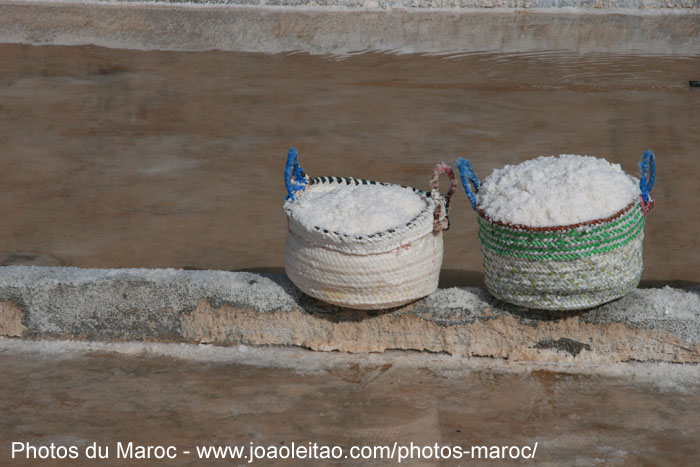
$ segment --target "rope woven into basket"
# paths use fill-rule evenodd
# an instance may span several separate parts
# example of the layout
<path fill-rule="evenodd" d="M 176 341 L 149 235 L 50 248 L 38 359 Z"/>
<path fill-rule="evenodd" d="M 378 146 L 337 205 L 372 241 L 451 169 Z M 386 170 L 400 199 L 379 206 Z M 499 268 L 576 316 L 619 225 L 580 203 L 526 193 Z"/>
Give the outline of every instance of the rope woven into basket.
<path fill-rule="evenodd" d="M 640 170 L 640 194 L 643 213 L 646 215 L 649 210 L 654 207 L 655 202 L 651 195 L 651 191 L 654 185 L 656 177 L 655 154 L 650 150 L 646 150 L 643 155 L 639 164 Z"/>
<path fill-rule="evenodd" d="M 491 222 L 483 216 L 479 217 L 479 237 L 481 241 L 486 285 L 490 293 L 500 299 L 514 304 L 531 308 L 557 310 L 569 310 L 590 308 L 623 296 L 635 288 L 640 280 L 642 269 L 642 242 L 645 219 L 640 202 L 636 202 L 616 217 L 606 222 L 589 225 L 575 226 L 568 229 L 543 231 L 508 227 Z"/>
<path fill-rule="evenodd" d="M 448 230 L 450 226 L 448 214 L 450 206 L 451 199 L 456 189 L 456 181 L 454 173 L 451 167 L 444 163 L 439 163 L 434 168 L 430 183 L 431 189 L 431 197 L 436 203 L 436 208 L 434 212 L 434 231 L 444 231 Z M 439 178 L 442 173 L 448 175 L 450 182 L 450 187 L 445 195 L 441 195 L 439 189 Z"/>
<path fill-rule="evenodd" d="M 582 225 L 564 230 L 548 231 L 539 231 L 532 229 L 516 228 L 496 224 L 481 216 L 479 218 L 479 238 L 484 246 L 503 256 L 534 260 L 573 260 L 585 257 L 609 252 L 630 242 L 643 230 L 645 219 L 639 203 L 634 203 L 621 212 L 618 217 L 597 225 Z"/>
<path fill-rule="evenodd" d="M 637 286 L 641 277 L 642 267 L 642 249 L 643 231 L 631 241 L 622 247 L 609 252 L 570 261 L 542 261 L 524 260 L 500 255 L 487 248 L 482 246 L 486 286 L 491 294 L 504 301 L 529 308 L 553 310 L 573 310 L 590 308 L 624 296 Z"/>
<path fill-rule="evenodd" d="M 296 286 L 306 294 L 332 304 L 357 309 L 385 309 L 405 304 L 430 294 L 437 288 L 443 253 L 443 244 L 442 233 L 429 232 L 422 237 L 388 252 L 371 254 L 348 254 L 340 251 L 324 248 L 320 245 L 311 243 L 291 232 L 287 237 L 285 260 L 285 269 L 289 277 Z"/>
<path fill-rule="evenodd" d="M 430 193 L 410 188 L 425 201 L 426 206 L 417 216 L 400 226 L 384 231 L 361 235 L 351 235 L 327 230 L 320 226 L 308 228 L 297 219 L 292 208 L 294 200 L 286 200 L 284 209 L 288 217 L 289 227 L 285 252 L 285 269 L 292 282 L 306 294 L 332 304 L 357 309 L 385 309 L 405 304 L 430 294 L 437 289 L 443 254 L 442 229 L 436 228 L 434 215 L 439 205 L 446 218 L 446 204 L 443 196 L 436 199 Z M 295 193 L 297 200 L 314 191 L 328 191 L 339 186 L 378 185 L 392 186 L 392 184 L 342 177 L 310 177 L 305 188 Z"/>
<path fill-rule="evenodd" d="M 507 224 L 490 219 L 478 206 L 477 195 L 480 183 L 469 162 L 460 158 L 457 163 L 465 190 L 473 207 L 478 213 L 479 236 L 483 260 L 486 286 L 490 293 L 503 301 L 530 308 L 553 310 L 572 310 L 590 308 L 624 296 L 639 284 L 643 267 L 642 248 L 646 215 L 653 203 L 650 192 L 655 180 L 655 155 L 650 151 L 645 151 L 641 164 L 640 198 L 610 217 L 573 225 L 550 227 L 535 227 Z"/>
<path fill-rule="evenodd" d="M 306 186 L 308 178 L 301 167 L 298 162 L 298 153 L 297 149 L 292 147 L 288 150 L 287 160 L 284 173 L 285 181 L 285 186 L 288 193 L 285 199 L 293 201 L 295 200 L 294 193 L 299 190 L 301 190 Z"/>

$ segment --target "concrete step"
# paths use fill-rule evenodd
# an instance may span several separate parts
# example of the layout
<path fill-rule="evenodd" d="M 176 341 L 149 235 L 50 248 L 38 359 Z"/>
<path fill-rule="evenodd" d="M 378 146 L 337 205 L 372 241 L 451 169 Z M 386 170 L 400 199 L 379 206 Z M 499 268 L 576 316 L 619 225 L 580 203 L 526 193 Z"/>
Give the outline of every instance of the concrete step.
<path fill-rule="evenodd" d="M 357 1 L 329 0 L 325 2 L 299 0 L 258 2 L 249 0 L 205 2 L 185 5 L 175 2 L 144 3 L 127 1 L 66 3 L 40 1 L 0 1 L 0 42 L 39 45 L 94 45 L 121 49 L 191 51 L 214 50 L 246 52 L 279 53 L 304 51 L 314 54 L 348 54 L 359 51 L 388 51 L 394 53 L 436 53 L 447 54 L 497 52 L 546 52 L 607 53 L 637 55 L 695 55 L 700 48 L 700 2 L 693 0 L 474 0 L 442 2 L 401 0 Z"/>
<path fill-rule="evenodd" d="M 421 300 L 396 309 L 379 311 L 355 311 L 329 305 L 302 294 L 283 274 L 264 275 L 242 272 L 129 269 L 89 269 L 54 267 L 11 266 L 0 268 L 0 336 L 40 339 L 74 339 L 92 341 L 126 341 L 208 343 L 218 345 L 295 346 L 319 351 L 380 352 L 393 349 L 423 351 L 465 356 L 482 356 L 529 362 L 602 362 L 657 361 L 679 363 L 700 363 L 700 288 L 682 289 L 637 289 L 624 298 L 590 310 L 570 312 L 550 312 L 526 309 L 498 301 L 481 288 L 443 288 Z"/>

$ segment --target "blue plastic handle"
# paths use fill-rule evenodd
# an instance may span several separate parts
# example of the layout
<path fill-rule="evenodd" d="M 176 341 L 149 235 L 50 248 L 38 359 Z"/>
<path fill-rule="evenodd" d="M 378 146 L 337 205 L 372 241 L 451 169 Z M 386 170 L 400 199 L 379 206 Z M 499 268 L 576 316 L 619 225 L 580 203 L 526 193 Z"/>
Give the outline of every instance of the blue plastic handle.
<path fill-rule="evenodd" d="M 651 200 L 651 191 L 655 182 L 656 174 L 655 159 L 655 155 L 652 150 L 647 150 L 643 153 L 642 160 L 639 164 L 640 170 L 640 188 L 642 199 L 648 204 Z"/>
<path fill-rule="evenodd" d="M 477 210 L 476 204 L 477 206 L 476 194 L 478 193 L 481 183 L 469 161 L 463 158 L 458 158 L 456 163 L 460 176 L 462 185 L 471 203 L 473 209 Z"/>
<path fill-rule="evenodd" d="M 287 156 L 287 160 L 285 168 L 285 184 L 288 194 L 284 199 L 294 201 L 295 199 L 294 192 L 304 189 L 307 183 L 305 174 L 298 162 L 298 152 L 295 147 L 290 148 Z"/>

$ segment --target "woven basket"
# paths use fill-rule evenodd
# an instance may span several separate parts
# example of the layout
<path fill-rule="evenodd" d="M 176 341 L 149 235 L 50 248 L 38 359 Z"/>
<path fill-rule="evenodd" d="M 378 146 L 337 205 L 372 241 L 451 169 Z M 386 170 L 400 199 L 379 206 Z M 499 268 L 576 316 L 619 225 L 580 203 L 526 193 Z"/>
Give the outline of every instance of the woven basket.
<path fill-rule="evenodd" d="M 298 165 L 296 149 L 292 148 L 289 153 L 285 173 L 288 195 L 284 207 L 288 220 L 288 232 L 285 257 L 285 270 L 292 282 L 306 294 L 332 304 L 355 309 L 385 309 L 408 303 L 430 294 L 437 288 L 443 253 L 442 232 L 449 227 L 447 213 L 450 199 L 456 188 L 454 175 L 448 166 L 439 163 L 434 169 L 431 192 L 412 189 L 425 200 L 426 206 L 419 214 L 404 225 L 366 235 L 350 235 L 328 231 L 322 225 L 309 229 L 296 218 L 292 208 L 293 202 L 311 192 L 326 191 L 339 186 L 352 186 L 372 184 L 390 186 L 390 184 L 352 178 L 332 177 L 308 178 Z M 443 196 L 438 192 L 437 179 L 442 172 L 448 174 L 451 182 L 450 190 Z"/>
<path fill-rule="evenodd" d="M 524 307 L 549 310 L 574 310 L 594 307 L 621 297 L 633 290 L 639 283 L 643 267 L 642 254 L 643 231 L 647 212 L 654 205 L 650 193 L 655 180 L 655 160 L 653 152 L 646 151 L 640 164 L 642 171 L 640 182 L 641 194 L 639 199 L 610 217 L 572 225 L 551 227 L 536 227 L 506 224 L 492 220 L 478 207 L 476 196 L 480 183 L 469 162 L 463 159 L 457 161 L 462 182 L 474 208 L 478 213 L 479 236 L 483 258 L 486 288 L 498 299 Z"/>

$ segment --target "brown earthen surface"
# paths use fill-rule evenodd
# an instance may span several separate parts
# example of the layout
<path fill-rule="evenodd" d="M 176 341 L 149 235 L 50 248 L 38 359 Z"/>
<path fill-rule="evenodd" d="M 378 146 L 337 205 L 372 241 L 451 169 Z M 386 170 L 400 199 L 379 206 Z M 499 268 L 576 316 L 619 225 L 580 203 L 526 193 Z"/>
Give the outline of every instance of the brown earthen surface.
<path fill-rule="evenodd" d="M 24 315 L 21 309 L 9 302 L 0 301 L 0 336 L 15 337 L 22 337 L 27 330 L 22 321 Z"/>
<path fill-rule="evenodd" d="M 298 310 L 263 313 L 231 307 L 212 308 L 206 301 L 201 301 L 192 313 L 182 318 L 182 336 L 186 342 L 196 343 L 300 346 L 309 349 L 322 351 L 367 352 L 383 352 L 387 350 L 412 350 L 447 353 L 454 355 L 502 358 L 514 361 L 546 362 L 551 361 L 663 361 L 681 363 L 700 363 L 700 344 L 688 345 L 672 333 L 656 329 L 634 329 L 621 323 L 599 324 L 585 323 L 575 315 L 552 321 L 543 321 L 533 325 L 524 325 L 515 317 L 493 312 L 486 306 L 480 312 L 486 315 L 492 314 L 494 318 L 445 326 L 411 313 L 413 306 L 404 307 L 394 312 L 371 316 L 353 310 L 348 313 L 355 316 L 347 320 L 340 316 L 305 312 Z M 578 352 L 556 344 L 561 340 L 575 342 L 582 349 Z"/>

